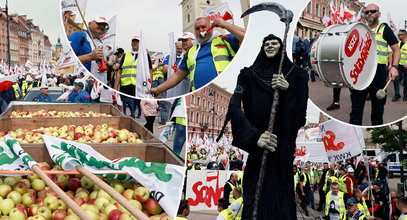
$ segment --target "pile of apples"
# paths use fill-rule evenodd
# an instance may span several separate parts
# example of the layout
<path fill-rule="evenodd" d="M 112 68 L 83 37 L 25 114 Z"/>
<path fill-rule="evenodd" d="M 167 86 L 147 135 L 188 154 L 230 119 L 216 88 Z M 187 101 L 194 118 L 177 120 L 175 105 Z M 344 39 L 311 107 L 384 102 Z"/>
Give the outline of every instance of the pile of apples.
<path fill-rule="evenodd" d="M 0 132 L 0 141 L 4 141 L 4 136 L 8 135 L 17 140 L 20 144 L 31 143 L 43 143 L 42 135 L 48 135 L 56 137 L 67 140 L 75 141 L 81 143 L 143 143 L 138 134 L 130 131 L 126 129 L 117 129 L 110 127 L 106 124 L 96 125 L 96 126 L 90 124 L 86 125 L 81 125 L 77 126 L 73 125 L 65 125 L 61 127 L 42 127 L 37 129 L 31 130 L 19 128 L 14 131 Z"/>
<path fill-rule="evenodd" d="M 34 112 L 26 111 L 14 111 L 7 117 L 12 118 L 21 118 L 42 117 L 112 117 L 112 115 L 104 113 L 99 113 L 90 111 L 88 112 L 82 112 L 62 111 L 50 111 L 46 112 L 45 110 L 41 110 L 39 111 Z"/>
<path fill-rule="evenodd" d="M 0 178 L 0 211 L 1 219 L 18 220 L 81 220 L 59 197 L 54 191 L 45 185 L 44 181 L 39 178 L 35 173 L 24 177 L 18 176 L 10 176 Z M 94 220 L 127 220 L 136 219 L 107 193 L 96 185 L 88 178 L 80 175 L 52 174 L 48 176 Z M 162 209 L 155 199 L 150 197 L 149 191 L 139 184 L 133 181 L 122 181 L 100 177 L 113 188 L 127 199 L 136 207 L 152 219 L 159 220 L 167 220 L 171 219 Z M 41 170 L 50 170 L 49 164 L 45 162 L 40 162 Z M 55 165 L 52 170 L 62 170 L 60 166 Z"/>

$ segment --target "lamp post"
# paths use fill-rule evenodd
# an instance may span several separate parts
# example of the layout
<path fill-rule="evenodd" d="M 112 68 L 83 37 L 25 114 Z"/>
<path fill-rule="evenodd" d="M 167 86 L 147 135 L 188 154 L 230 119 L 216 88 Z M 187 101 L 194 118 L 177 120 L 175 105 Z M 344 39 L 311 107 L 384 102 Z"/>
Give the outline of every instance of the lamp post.
<path fill-rule="evenodd" d="M 216 95 L 216 91 L 214 90 L 210 90 L 209 92 L 209 96 L 213 96 L 214 98 L 212 110 L 213 116 L 212 131 L 212 138 L 214 141 L 214 137 L 215 121 L 215 114 L 216 116 L 215 109 Z"/>
<path fill-rule="evenodd" d="M 9 22 L 8 5 L 8 0 L 6 0 L 5 10 L 6 18 L 6 22 L 7 38 L 7 46 L 8 62 L 8 66 L 10 70 L 11 67 L 11 62 L 10 45 L 10 39 L 9 26 Z"/>

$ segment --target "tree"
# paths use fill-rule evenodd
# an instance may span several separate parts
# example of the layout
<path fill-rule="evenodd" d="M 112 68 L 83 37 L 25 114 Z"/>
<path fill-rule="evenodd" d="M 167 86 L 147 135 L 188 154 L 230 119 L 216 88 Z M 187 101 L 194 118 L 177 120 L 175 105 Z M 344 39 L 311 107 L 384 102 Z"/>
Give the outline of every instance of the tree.
<path fill-rule="evenodd" d="M 398 128 L 393 130 L 389 127 L 393 127 L 393 125 L 389 126 L 379 127 L 380 128 L 367 129 L 370 131 L 372 140 L 373 143 L 380 144 L 382 149 L 387 152 L 398 151 L 399 149 L 399 135 L 398 126 L 396 123 L 394 127 Z M 403 129 L 404 148 L 406 151 L 407 135 L 407 130 Z"/>

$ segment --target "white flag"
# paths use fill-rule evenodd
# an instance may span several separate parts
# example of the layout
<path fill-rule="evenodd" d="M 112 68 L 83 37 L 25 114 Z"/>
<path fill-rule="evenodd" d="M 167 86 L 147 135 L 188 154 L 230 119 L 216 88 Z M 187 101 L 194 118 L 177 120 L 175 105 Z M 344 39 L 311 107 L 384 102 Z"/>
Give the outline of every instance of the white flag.
<path fill-rule="evenodd" d="M 217 18 L 221 18 L 230 23 L 233 24 L 233 15 L 229 8 L 228 4 L 226 2 L 224 3 L 203 9 L 202 13 L 204 17 L 208 18 L 210 21 L 214 21 Z"/>
<path fill-rule="evenodd" d="M 166 126 L 167 125 L 160 134 L 159 139 L 161 141 L 164 143 L 166 143 L 171 136 L 175 133 L 175 127 L 172 121 L 168 121 L 170 122 L 166 122 Z"/>
<path fill-rule="evenodd" d="M 184 118 L 186 118 L 185 109 L 185 103 L 184 98 L 180 98 L 176 104 L 176 105 L 173 112 L 171 116 L 171 119 L 175 117 Z"/>
<path fill-rule="evenodd" d="M 62 68 L 71 66 L 75 65 L 76 61 L 76 59 L 73 53 L 72 54 L 72 50 L 69 51 L 69 52 L 65 54 L 65 53 L 62 54 L 58 61 L 58 69 L 62 69 Z"/>
<path fill-rule="evenodd" d="M 147 49 L 145 45 L 145 41 L 142 32 L 140 32 L 140 39 L 138 55 L 137 68 L 137 72 L 136 93 L 136 97 L 139 98 L 147 98 L 151 99 L 153 98 L 151 94 L 146 94 L 146 93 L 151 87 L 151 82 L 149 64 L 147 53 Z"/>
<path fill-rule="evenodd" d="M 67 11 L 79 11 L 78 8 L 79 5 L 80 11 L 81 9 L 82 14 L 85 14 L 86 8 L 87 0 L 77 0 L 78 3 L 79 4 L 77 5 L 75 0 L 61 0 L 61 9 L 62 13 L 63 13 Z"/>
<path fill-rule="evenodd" d="M 52 159 L 65 170 L 74 170 L 75 163 L 78 163 L 86 169 L 93 173 L 100 174 L 118 171 L 125 171 L 130 175 L 110 175 L 109 177 L 120 179 L 127 179 L 126 176 L 131 177 L 148 189 L 153 197 L 170 216 L 176 216 L 178 208 L 178 204 L 181 194 L 185 169 L 181 166 L 159 163 L 145 162 L 134 157 L 125 157 L 114 160 L 110 160 L 94 150 L 91 146 L 71 141 L 61 139 L 46 135 L 42 135 L 44 142 Z"/>
<path fill-rule="evenodd" d="M 34 67 L 34 64 L 29 60 L 27 60 L 25 66 L 26 67 L 30 69 Z"/>
<path fill-rule="evenodd" d="M 176 66 L 176 53 L 174 32 L 172 32 L 168 34 L 169 40 L 169 46 L 170 50 L 169 57 L 167 75 L 167 79 L 169 79 L 175 72 Z M 166 93 L 167 98 L 175 97 L 176 95 L 176 93 L 175 88 L 170 88 L 172 89 L 167 90 L 167 95 Z"/>
<path fill-rule="evenodd" d="M 21 147 L 19 143 L 15 140 L 9 136 L 8 135 L 4 137 L 5 141 L 6 142 L 0 142 L 0 170 L 31 170 L 32 166 L 37 164 Z M 6 174 L 9 175 L 11 174 Z"/>
<path fill-rule="evenodd" d="M 116 30 L 116 21 L 117 23 L 116 15 L 114 15 L 108 22 L 109 27 L 108 31 L 105 34 L 100 37 L 104 45 L 108 45 L 112 48 L 113 48 L 115 44 Z"/>
<path fill-rule="evenodd" d="M 390 27 L 395 35 L 397 36 L 398 34 L 398 28 L 396 24 L 392 19 L 390 15 L 390 13 L 388 13 L 387 22 Z"/>
<path fill-rule="evenodd" d="M 358 155 L 362 153 L 362 149 L 365 144 L 361 128 L 359 128 L 348 125 L 343 124 L 333 120 L 331 120 L 319 125 L 321 130 L 323 143 L 329 160 L 330 162 L 339 161 L 345 160 Z"/>

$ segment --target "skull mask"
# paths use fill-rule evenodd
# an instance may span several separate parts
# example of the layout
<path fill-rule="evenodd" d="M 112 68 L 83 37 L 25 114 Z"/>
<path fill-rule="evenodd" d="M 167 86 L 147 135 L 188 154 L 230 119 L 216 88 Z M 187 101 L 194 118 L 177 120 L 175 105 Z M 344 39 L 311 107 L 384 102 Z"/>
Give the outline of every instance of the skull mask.
<path fill-rule="evenodd" d="M 280 49 L 281 45 L 278 40 L 272 39 L 273 40 L 268 40 L 264 42 L 264 51 L 266 55 L 269 58 L 271 58 L 275 57 L 278 53 Z"/>

